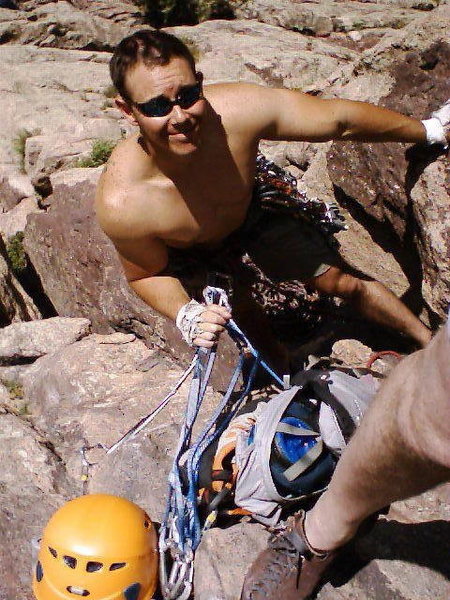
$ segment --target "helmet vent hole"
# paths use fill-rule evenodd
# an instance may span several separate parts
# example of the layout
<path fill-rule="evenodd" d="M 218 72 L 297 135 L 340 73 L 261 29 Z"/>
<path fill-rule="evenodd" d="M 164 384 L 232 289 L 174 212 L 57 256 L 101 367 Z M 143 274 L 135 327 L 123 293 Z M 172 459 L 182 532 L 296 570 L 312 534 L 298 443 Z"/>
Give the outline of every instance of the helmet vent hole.
<path fill-rule="evenodd" d="M 147 530 L 149 528 L 150 524 L 148 520 L 145 520 L 144 522 L 144 526 Z"/>
<path fill-rule="evenodd" d="M 70 556 L 65 555 L 63 558 L 65 564 L 72 569 L 75 569 L 77 565 L 77 561 L 76 558 Z"/>
<path fill-rule="evenodd" d="M 111 571 L 117 570 L 122 568 L 126 566 L 126 564 L 125 562 L 121 562 L 119 563 L 115 563 L 111 564 L 110 568 L 108 569 Z"/>
<path fill-rule="evenodd" d="M 86 571 L 92 573 L 90 572 L 95 572 L 101 570 L 103 567 L 103 563 L 99 562 L 91 561 L 89 561 L 86 566 Z"/>
<path fill-rule="evenodd" d="M 79 596 L 86 597 L 90 595 L 90 593 L 88 590 L 74 586 L 69 586 L 66 588 L 69 593 Z"/>
<path fill-rule="evenodd" d="M 57 558 L 57 552 L 54 548 L 50 547 L 48 547 L 48 549 L 51 555 L 55 558 Z"/>
<path fill-rule="evenodd" d="M 43 570 L 40 561 L 38 561 L 36 565 L 36 578 L 37 582 L 40 582 L 43 578 Z"/>
<path fill-rule="evenodd" d="M 135 583 L 130 586 L 124 591 L 124 596 L 125 600 L 138 600 L 140 591 L 141 590 L 141 586 L 139 583 Z"/>

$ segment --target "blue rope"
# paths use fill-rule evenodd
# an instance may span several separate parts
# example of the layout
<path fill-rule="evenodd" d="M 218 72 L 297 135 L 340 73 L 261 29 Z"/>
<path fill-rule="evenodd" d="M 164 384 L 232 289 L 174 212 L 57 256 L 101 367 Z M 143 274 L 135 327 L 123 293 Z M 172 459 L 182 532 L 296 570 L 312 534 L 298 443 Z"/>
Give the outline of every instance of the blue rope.
<path fill-rule="evenodd" d="M 189 562 L 193 560 L 193 555 L 201 540 L 202 531 L 198 508 L 198 485 L 200 462 L 204 451 L 221 435 L 234 417 L 250 391 L 257 369 L 261 366 L 283 387 L 283 381 L 260 356 L 259 352 L 254 348 L 237 324 L 231 319 L 227 325 L 228 332 L 241 350 L 238 360 L 223 398 L 193 444 L 191 444 L 193 428 L 204 398 L 216 357 L 216 349 L 206 350 L 202 348 L 197 348 L 194 372 L 188 396 L 185 418 L 183 422 L 172 468 L 169 477 L 169 488 L 167 505 L 161 529 L 161 537 L 164 541 L 171 524 L 175 526 L 177 539 L 172 539 L 177 548 L 177 554 L 182 561 Z M 232 397 L 246 358 L 242 351 L 245 348 L 253 355 L 254 361 L 248 377 L 237 399 L 231 402 Z M 184 460 L 186 475 L 184 482 L 181 475 L 180 464 Z M 220 416 L 228 409 L 226 416 L 218 423 Z M 163 542 L 162 547 L 167 548 Z"/>

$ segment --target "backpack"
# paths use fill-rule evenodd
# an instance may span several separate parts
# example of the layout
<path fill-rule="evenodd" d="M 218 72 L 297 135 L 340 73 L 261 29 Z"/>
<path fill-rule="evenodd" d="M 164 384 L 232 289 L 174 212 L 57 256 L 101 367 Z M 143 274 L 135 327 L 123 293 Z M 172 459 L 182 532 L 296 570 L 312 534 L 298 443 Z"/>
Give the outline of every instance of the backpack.
<path fill-rule="evenodd" d="M 219 440 L 217 446 L 209 451 L 209 482 L 204 484 L 208 489 L 207 495 L 215 509 L 220 499 L 231 496 L 240 514 L 251 514 L 253 518 L 269 526 L 275 526 L 281 518 L 282 510 L 290 504 L 317 495 L 326 489 L 340 455 L 359 423 L 377 390 L 379 381 L 371 375 L 365 375 L 359 378 L 336 369 L 326 370 L 312 369 L 301 372 L 294 377 L 292 387 L 279 393 L 268 401 L 261 401 L 249 412 L 244 412 L 234 419 Z"/>

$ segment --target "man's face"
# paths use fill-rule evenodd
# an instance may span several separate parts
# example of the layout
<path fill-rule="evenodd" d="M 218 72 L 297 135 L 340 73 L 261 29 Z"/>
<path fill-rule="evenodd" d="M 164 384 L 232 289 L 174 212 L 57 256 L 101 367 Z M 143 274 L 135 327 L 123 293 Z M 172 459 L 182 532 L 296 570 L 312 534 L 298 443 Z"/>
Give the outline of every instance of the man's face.
<path fill-rule="evenodd" d="M 182 58 L 175 57 L 167 65 L 147 67 L 143 62 L 138 63 L 126 76 L 125 82 L 127 90 L 133 102 L 131 109 L 134 118 L 140 128 L 144 140 L 156 153 L 169 151 L 175 155 L 188 155 L 196 150 L 200 142 L 200 126 L 202 118 L 205 112 L 206 104 L 204 100 L 200 99 L 187 108 L 183 108 L 178 104 L 173 105 L 168 115 L 162 116 L 145 116 L 135 105 L 145 103 L 152 99 L 163 97 L 173 101 L 187 86 L 191 86 L 197 83 L 196 77 L 187 61 Z"/>

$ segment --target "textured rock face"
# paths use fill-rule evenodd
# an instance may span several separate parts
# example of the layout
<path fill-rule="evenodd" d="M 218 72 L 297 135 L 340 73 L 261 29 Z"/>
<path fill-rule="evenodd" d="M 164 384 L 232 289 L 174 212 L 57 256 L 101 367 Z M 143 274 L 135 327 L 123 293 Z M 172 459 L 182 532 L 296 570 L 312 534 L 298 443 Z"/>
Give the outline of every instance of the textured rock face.
<path fill-rule="evenodd" d="M 343 68 L 358 56 L 352 51 L 323 40 L 300 36 L 294 32 L 284 31 L 275 26 L 253 21 L 237 20 L 239 21 L 216 21 L 206 22 L 194 27 L 174 27 L 166 30 L 192 42 L 196 48 L 199 55 L 199 68 L 204 72 L 206 80 L 211 83 L 219 81 L 237 81 L 241 80 L 268 85 L 274 87 L 285 87 L 305 90 L 320 89 L 325 80 L 336 78 Z M 227 59 L 223 60 L 225 54 Z"/>
<path fill-rule="evenodd" d="M 93 200 L 95 193 L 95 184 L 88 180 L 73 180 L 76 173 L 69 171 L 64 175 L 65 181 L 56 185 L 54 193 L 48 200 L 50 207 L 48 212 L 30 216 L 25 232 L 24 245 L 51 301 L 61 316 L 82 316 L 89 319 L 97 331 L 111 331 L 111 325 L 127 329 L 133 319 L 142 323 L 143 331 L 147 328 L 148 338 L 158 328 L 156 317 L 131 292 L 124 278 L 121 266 L 112 245 L 102 233 L 95 220 L 93 212 Z M 143 325 L 147 321 L 152 325 Z M 88 177 L 92 176 L 88 169 Z"/>
<path fill-rule="evenodd" d="M 24 174 L 16 171 L 10 168 L 3 168 L 0 178 L 0 204 L 1 212 L 7 212 L 16 206 L 19 202 L 27 197 L 33 196 L 35 192 L 33 187 L 28 177 Z"/>
<path fill-rule="evenodd" d="M 87 13 L 77 8 L 68 2 L 60 1 L 50 3 L 41 3 L 32 10 L 12 14 L 6 10 L 0 12 L 0 39 L 3 43 L 11 41 L 18 43 L 38 45 L 42 47 L 73 48 L 91 50 L 111 50 L 130 30 L 130 24 L 123 25 L 103 17 L 97 16 L 95 12 Z"/>
<path fill-rule="evenodd" d="M 90 322 L 86 319 L 75 319 L 59 317 L 33 322 L 13 324 L 0 330 L 0 363 L 14 363 L 22 360 L 29 361 L 55 351 L 87 335 L 90 328 Z"/>
<path fill-rule="evenodd" d="M 9 263 L 6 257 L 6 249 L 2 240 L 0 240 L 0 326 L 4 326 L 12 322 L 21 321 L 27 321 L 40 318 L 41 314 L 39 310 L 32 299 L 24 289 L 13 272 Z"/>
<path fill-rule="evenodd" d="M 238 17 L 242 17 L 259 20 L 268 23 L 308 34 L 327 35 L 334 31 L 344 32 L 377 28 L 390 28 L 397 29 L 403 27 L 419 16 L 418 12 L 407 8 L 417 8 L 409 3 L 397 3 L 387 12 L 385 4 L 358 2 L 335 2 L 329 1 L 314 3 L 284 0 L 275 4 L 269 0 L 251 0 L 243 3 L 236 11 Z"/>
<path fill-rule="evenodd" d="M 116 126 L 117 114 L 110 106 L 110 102 L 106 95 L 111 85 L 107 65 L 109 55 L 94 52 L 66 51 L 54 49 L 39 49 L 33 46 L 4 45 L 0 47 L 0 83 L 5 92 L 5 101 L 2 112 L 4 129 L 0 147 L 0 164 L 10 165 L 19 163 L 20 153 L 13 150 L 13 141 L 23 132 L 24 141 L 34 136 L 58 136 L 58 146 L 67 141 L 67 155 L 71 155 L 70 143 L 88 139 L 95 139 L 97 133 L 94 128 L 92 136 L 87 135 L 94 119 L 103 118 L 103 123 L 101 127 L 105 130 Z M 38 159 L 39 154 L 45 144 L 41 142 L 38 146 L 35 159 L 27 158 L 33 165 Z M 55 137 L 51 140 L 55 144 Z"/>
<path fill-rule="evenodd" d="M 62 462 L 56 453 L 47 445 L 47 441 L 23 418 L 9 412 L 2 405 L 0 409 L 0 429 L 1 433 L 0 458 L 2 465 L 0 476 L 0 534 L 2 541 L 2 551 L 0 557 L 0 598 L 7 600 L 19 597 L 24 600 L 33 600 L 30 586 L 30 575 L 33 564 L 32 549 L 31 543 L 41 535 L 42 527 L 56 509 L 75 494 L 75 487 L 66 474 Z"/>
<path fill-rule="evenodd" d="M 344 202 L 349 210 L 356 215 L 364 207 L 366 225 L 372 223 L 372 231 L 381 233 L 381 227 L 389 226 L 396 245 L 404 250 L 401 262 L 411 284 L 422 294 L 432 312 L 443 318 L 450 298 L 449 258 L 450 254 L 450 223 L 448 213 L 450 182 L 445 156 L 437 159 L 438 153 L 427 148 L 414 150 L 397 144 L 334 144 L 328 155 L 328 169 L 332 181 L 345 195 Z M 392 82 L 389 93 L 379 98 L 379 103 L 388 108 L 401 111 L 419 118 L 440 106 L 448 98 L 448 74 L 450 67 L 450 46 L 444 42 L 430 40 L 430 46 L 423 50 L 411 51 L 392 65 L 388 72 Z M 375 55 L 372 61 L 377 62 L 382 57 Z M 358 177 L 348 177 L 349 173 L 357 173 Z M 449 17 L 443 21 L 450 25 Z"/>

